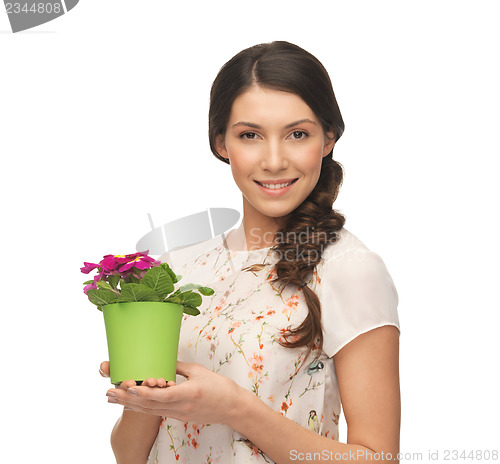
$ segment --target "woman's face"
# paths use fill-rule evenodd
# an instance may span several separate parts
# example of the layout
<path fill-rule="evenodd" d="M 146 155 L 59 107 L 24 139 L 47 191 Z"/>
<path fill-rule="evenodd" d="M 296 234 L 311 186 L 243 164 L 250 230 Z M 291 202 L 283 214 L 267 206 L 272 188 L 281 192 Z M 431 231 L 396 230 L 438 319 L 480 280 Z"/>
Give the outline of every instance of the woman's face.
<path fill-rule="evenodd" d="M 216 147 L 219 154 L 229 160 L 234 179 L 243 195 L 244 215 L 247 221 L 250 217 L 255 227 L 260 222 L 285 216 L 298 207 L 312 191 L 316 185 L 320 175 L 322 158 L 330 152 L 334 145 L 333 132 L 328 134 L 332 141 L 326 137 L 320 122 L 310 108 L 298 95 L 286 92 L 266 89 L 255 85 L 234 100 L 224 140 L 219 139 Z M 278 189 L 268 189 L 257 184 L 275 181 L 285 182 L 289 180 L 296 180 L 291 186 Z"/>

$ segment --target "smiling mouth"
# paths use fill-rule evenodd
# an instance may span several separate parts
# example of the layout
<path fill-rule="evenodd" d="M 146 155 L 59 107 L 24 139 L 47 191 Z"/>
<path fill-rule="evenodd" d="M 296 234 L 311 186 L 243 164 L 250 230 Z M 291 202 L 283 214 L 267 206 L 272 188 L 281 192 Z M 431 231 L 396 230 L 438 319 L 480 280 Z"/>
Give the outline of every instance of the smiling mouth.
<path fill-rule="evenodd" d="M 293 184 L 294 183 L 299 179 L 297 178 L 293 180 L 293 181 L 285 183 L 279 184 L 264 184 L 260 182 L 256 181 L 255 182 L 260 185 L 266 188 L 273 189 L 278 189 L 286 187 Z"/>

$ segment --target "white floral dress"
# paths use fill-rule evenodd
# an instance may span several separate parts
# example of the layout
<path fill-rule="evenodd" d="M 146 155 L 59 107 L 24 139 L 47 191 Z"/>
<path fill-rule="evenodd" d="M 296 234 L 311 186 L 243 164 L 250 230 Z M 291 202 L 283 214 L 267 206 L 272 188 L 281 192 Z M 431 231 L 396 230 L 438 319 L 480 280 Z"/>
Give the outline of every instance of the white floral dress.
<path fill-rule="evenodd" d="M 322 352 L 313 351 L 308 359 L 304 359 L 306 348 L 293 349 L 282 347 L 278 342 L 287 326 L 296 327 L 305 319 L 308 310 L 301 288 L 290 285 L 281 293 L 270 281 L 276 276 L 273 264 L 279 259 L 270 247 L 257 250 L 237 251 L 226 249 L 222 236 L 162 255 L 159 260 L 169 263 L 175 273 L 183 275 L 176 288 L 190 282 L 214 288 L 215 294 L 203 297 L 199 316 L 183 316 L 178 357 L 182 362 L 195 362 L 232 379 L 241 386 L 252 392 L 268 405 L 291 420 L 328 438 L 339 440 L 338 425 L 341 403 L 333 357 L 340 349 L 360 334 L 384 325 L 400 326 L 397 311 L 398 295 L 392 279 L 382 259 L 345 228 L 340 231 L 340 239 L 326 248 L 321 262 L 310 275 L 307 285 L 317 293 L 321 303 L 324 343 Z M 215 463 L 226 464 L 273 463 L 271 459 L 245 437 L 225 425 L 184 422 L 163 417 L 157 437 L 149 456 L 148 463 L 162 463 L 179 462 L 185 464 Z M 178 374 L 176 380 L 179 384 L 187 379 Z M 243 269 L 255 264 L 249 271 Z"/>

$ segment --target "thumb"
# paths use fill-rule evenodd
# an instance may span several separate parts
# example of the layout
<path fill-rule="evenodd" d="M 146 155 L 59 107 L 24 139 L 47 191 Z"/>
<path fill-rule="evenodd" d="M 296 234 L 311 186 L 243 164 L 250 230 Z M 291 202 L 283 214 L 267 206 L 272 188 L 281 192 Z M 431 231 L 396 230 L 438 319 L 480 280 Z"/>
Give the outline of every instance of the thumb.
<path fill-rule="evenodd" d="M 185 362 L 177 361 L 177 364 L 176 373 L 185 377 L 189 379 L 193 374 L 193 370 L 195 365 L 195 363 L 189 363 Z"/>
<path fill-rule="evenodd" d="M 109 377 L 110 375 L 110 369 L 109 362 L 107 361 L 105 361 L 100 364 L 100 366 L 99 371 L 101 376 L 104 377 Z"/>

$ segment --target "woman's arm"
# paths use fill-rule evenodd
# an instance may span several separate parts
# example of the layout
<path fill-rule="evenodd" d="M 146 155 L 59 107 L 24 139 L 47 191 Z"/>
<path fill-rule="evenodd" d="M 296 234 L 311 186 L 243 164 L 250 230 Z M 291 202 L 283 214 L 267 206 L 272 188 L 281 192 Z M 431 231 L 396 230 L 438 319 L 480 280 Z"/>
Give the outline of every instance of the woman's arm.
<path fill-rule="evenodd" d="M 344 413 L 348 427 L 347 444 L 324 437 L 301 426 L 272 409 L 250 392 L 242 389 L 241 401 L 237 411 L 228 425 L 238 431 L 278 464 L 293 462 L 298 463 L 325 462 L 350 462 L 358 464 L 366 462 L 387 462 L 398 463 L 400 427 L 399 352 L 399 330 L 393 326 L 383 326 L 365 333 L 357 337 L 338 352 L 334 358 Z M 389 452 L 393 459 L 386 459 Z M 372 455 L 379 453 L 378 459 Z"/>
<path fill-rule="evenodd" d="M 240 433 L 278 464 L 322 462 L 362 463 L 385 462 L 398 463 L 400 419 L 399 362 L 399 332 L 397 327 L 389 325 L 370 330 L 358 336 L 339 351 L 334 357 L 342 402 L 348 428 L 347 444 L 320 435 L 298 424 L 271 408 L 253 393 L 240 386 L 230 379 L 212 371 L 197 363 L 177 362 L 177 373 L 188 379 L 170 389 L 135 387 L 131 391 L 115 390 L 118 403 L 148 414 L 166 416 L 180 420 L 201 423 L 223 423 Z"/>
<path fill-rule="evenodd" d="M 122 416 L 119 418 L 112 431 L 111 436 L 111 445 L 118 464 L 146 464 L 151 449 L 157 436 L 161 420 L 161 416 L 155 416 L 124 409 Z"/>
<path fill-rule="evenodd" d="M 161 420 L 161 416 L 155 415 L 150 415 L 134 411 L 124 408 L 122 415 L 115 424 L 111 434 L 111 446 L 118 464 L 146 464 L 152 446 L 158 433 Z M 164 387 L 176 385 L 174 381 L 167 382 L 163 379 L 158 379 L 150 378 L 143 382 L 143 386 L 158 387 Z M 100 372 L 102 377 L 109 377 L 110 369 L 108 360 L 100 364 Z M 119 385 L 118 389 L 126 391 L 130 388 L 136 386 L 136 382 L 132 380 L 126 380 Z M 116 403 L 116 397 L 112 392 L 108 391 L 108 402 L 112 403 Z"/>
<path fill-rule="evenodd" d="M 348 443 L 358 443 L 379 452 L 383 450 L 394 457 L 400 452 L 400 430 L 401 408 L 399 374 L 399 330 L 390 324 L 364 333 L 348 344 L 334 356 L 341 398 L 348 429 L 347 439 Z"/>

